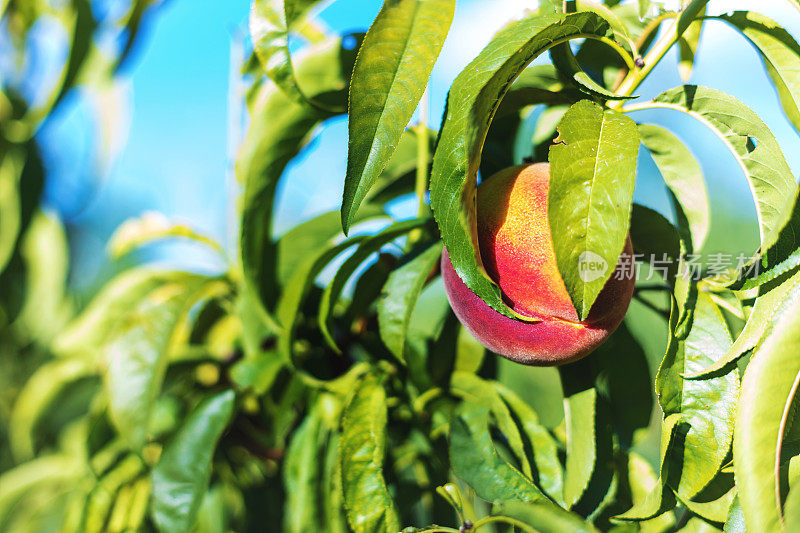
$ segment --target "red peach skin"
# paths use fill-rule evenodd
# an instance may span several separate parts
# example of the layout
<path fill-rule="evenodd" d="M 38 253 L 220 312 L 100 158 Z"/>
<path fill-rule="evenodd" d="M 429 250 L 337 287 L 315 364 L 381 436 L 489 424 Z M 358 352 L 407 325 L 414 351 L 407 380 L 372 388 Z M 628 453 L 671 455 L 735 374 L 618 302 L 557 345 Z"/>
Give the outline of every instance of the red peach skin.
<path fill-rule="evenodd" d="M 634 282 L 632 261 L 620 262 L 596 300 L 586 320 L 580 323 L 557 268 L 547 215 L 547 201 L 549 185 L 549 164 L 536 164 L 510 168 L 496 174 L 478 186 L 478 233 L 481 256 L 488 274 L 500 287 L 510 306 L 518 313 L 539 320 L 528 322 L 507 317 L 492 309 L 468 288 L 453 269 L 446 249 L 442 255 L 441 270 L 448 298 L 457 317 L 479 342 L 492 351 L 519 363 L 538 366 L 549 366 L 565 364 L 582 358 L 599 346 L 618 326 L 624 317 L 633 294 Z M 622 253 L 632 256 L 632 247 L 629 238 Z"/>

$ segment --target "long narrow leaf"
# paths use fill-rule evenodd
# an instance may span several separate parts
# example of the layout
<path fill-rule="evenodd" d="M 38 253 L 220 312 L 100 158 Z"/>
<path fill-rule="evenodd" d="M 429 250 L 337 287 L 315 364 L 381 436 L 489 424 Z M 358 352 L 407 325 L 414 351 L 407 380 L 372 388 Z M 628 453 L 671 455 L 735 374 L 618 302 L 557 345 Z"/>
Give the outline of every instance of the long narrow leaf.
<path fill-rule="evenodd" d="M 776 320 L 772 323 L 766 336 L 758 345 L 744 374 L 736 419 L 733 453 L 739 497 L 748 531 L 779 531 L 783 525 L 779 467 L 783 440 L 791 405 L 797 391 L 800 378 L 800 286 L 795 286 L 776 310 Z"/>
<path fill-rule="evenodd" d="M 386 2 L 367 33 L 355 64 L 350 90 L 348 162 L 341 213 L 343 230 L 348 233 L 353 217 L 375 181 L 389 160 L 427 85 L 431 71 L 448 32 L 455 8 L 455 0 L 391 0 Z"/>

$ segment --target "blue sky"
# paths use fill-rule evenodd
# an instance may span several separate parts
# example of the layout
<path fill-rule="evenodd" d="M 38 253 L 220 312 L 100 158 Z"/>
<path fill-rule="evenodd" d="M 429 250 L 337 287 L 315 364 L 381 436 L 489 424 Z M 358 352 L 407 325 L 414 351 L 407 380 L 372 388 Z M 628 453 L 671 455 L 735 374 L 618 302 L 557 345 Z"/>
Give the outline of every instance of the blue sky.
<path fill-rule="evenodd" d="M 124 220 L 147 210 L 157 210 L 223 240 L 231 241 L 231 209 L 234 194 L 230 181 L 231 139 L 237 136 L 229 111 L 232 43 L 240 40 L 246 28 L 247 0 L 210 1 L 170 0 L 151 16 L 134 57 L 114 94 L 123 102 L 115 116 L 119 152 L 100 183 L 88 179 L 95 169 L 90 149 L 93 123 L 85 119 L 94 110 L 88 99 L 74 98 L 41 134 L 47 145 L 54 148 L 50 167 L 58 169 L 48 192 L 48 203 L 63 213 L 74 230 L 77 285 L 89 287 L 114 269 L 103 248 L 110 233 Z M 796 133 L 783 116 L 773 90 L 768 86 L 760 60 L 749 45 L 721 22 L 707 24 L 691 83 L 713 86 L 739 97 L 761 115 L 785 147 L 784 151 L 795 174 L 800 170 L 800 144 Z M 290 167 L 279 193 L 278 228 L 285 228 L 298 220 L 338 207 L 345 172 L 346 119 L 334 119 Z M 439 122 L 447 89 L 458 72 L 476 55 L 500 26 L 536 3 L 523 0 L 458 0 L 456 17 L 431 82 L 430 123 Z M 685 117 L 663 112 L 644 112 L 634 116 L 638 120 L 653 120 L 678 132 L 694 152 L 714 154 L 701 157 L 716 212 L 727 209 L 753 216 L 754 211 L 747 187 L 734 160 L 711 133 Z M 338 0 L 319 14 L 333 31 L 365 30 L 380 8 L 379 0 Z M 157 246 L 150 254 L 174 265 L 195 268 L 214 266 L 212 259 L 185 245 Z M 643 157 L 636 200 L 663 209 L 667 200 L 650 162 Z M 668 57 L 638 93 L 647 98 L 680 83 L 673 57 Z M 800 36 L 800 14 L 782 0 L 763 0 L 757 8 Z M 710 13 L 748 6 L 747 1 L 711 1 Z M 750 235 L 741 235 L 731 252 L 754 248 L 756 230 Z M 726 229 L 718 224 L 711 231 L 722 235 Z"/>

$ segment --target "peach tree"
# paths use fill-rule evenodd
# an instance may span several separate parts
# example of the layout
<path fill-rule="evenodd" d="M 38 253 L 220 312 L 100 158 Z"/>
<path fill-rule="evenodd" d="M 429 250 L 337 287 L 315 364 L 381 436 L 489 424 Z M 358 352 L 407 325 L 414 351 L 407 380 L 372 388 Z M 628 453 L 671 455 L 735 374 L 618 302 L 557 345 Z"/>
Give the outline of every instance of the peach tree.
<path fill-rule="evenodd" d="M 110 245 L 118 257 L 155 240 L 189 239 L 222 255 L 228 268 L 217 276 L 139 265 L 120 274 L 54 333 L 34 340 L 43 360 L 15 397 L 7 422 L 0 488 L 0 523 L 15 531 L 433 531 L 796 531 L 800 526 L 800 425 L 796 419 L 800 373 L 800 220 L 797 184 L 775 135 L 746 103 L 714 88 L 695 85 L 668 87 L 650 101 L 635 94 L 671 50 L 677 49 L 680 74 L 688 79 L 704 25 L 726 24 L 757 51 L 781 108 L 792 125 L 800 129 L 800 46 L 791 34 L 757 10 L 715 14 L 700 0 L 687 1 L 673 11 L 657 2 L 549 1 L 504 26 L 453 81 L 438 132 L 427 125 L 424 94 L 453 18 L 456 0 L 387 0 L 366 34 L 332 36 L 314 20 L 320 0 L 254 0 L 249 18 L 253 52 L 243 66 L 249 127 L 236 161 L 240 231 L 235 253 L 191 229 L 151 215 L 125 223 Z M 548 278 L 557 279 L 578 328 L 599 304 L 626 309 L 631 295 L 601 301 L 613 267 L 585 275 L 586 261 L 608 267 L 626 260 L 640 273 L 626 316 L 582 359 L 555 367 L 523 366 L 488 351 L 475 339 L 546 325 L 550 317 L 522 313 L 489 261 L 481 216 L 511 217 L 522 226 L 507 228 L 508 239 L 529 237 L 526 214 L 550 221 L 540 240 L 553 248 Z M 753 195 L 760 243 L 749 259 L 721 267 L 695 262 L 711 231 L 710 198 L 701 166 L 680 137 L 648 118 L 682 114 L 712 132 L 741 171 L 727 179 L 744 181 Z M 277 192 L 286 169 L 329 119 L 348 115 L 349 141 L 341 209 L 306 220 L 279 234 L 274 228 Z M 481 199 L 482 184 L 505 168 L 548 162 L 549 189 L 533 207 Z M 639 157 L 652 158 L 671 205 L 666 213 L 632 202 Z M 5 279 L 20 269 L 4 256 L 47 262 L 41 247 L 20 245 L 5 202 L 0 207 L 0 265 Z M 17 296 L 2 282 L 3 331 L 19 330 Z M 462 283 L 459 317 L 480 305 L 485 319 L 462 326 L 446 297 Z M 569 334 L 547 330 L 549 349 L 578 353 Z M 20 169 L 6 149 L 1 178 L 19 184 Z M 24 18 L 26 2 L 10 1 L 6 17 Z M 415 214 L 399 217 L 395 205 L 413 197 Z M 289 36 L 307 43 L 296 54 Z M 553 303 L 534 290 L 533 301 Z M 18 130 L 3 125 L 4 140 Z"/>

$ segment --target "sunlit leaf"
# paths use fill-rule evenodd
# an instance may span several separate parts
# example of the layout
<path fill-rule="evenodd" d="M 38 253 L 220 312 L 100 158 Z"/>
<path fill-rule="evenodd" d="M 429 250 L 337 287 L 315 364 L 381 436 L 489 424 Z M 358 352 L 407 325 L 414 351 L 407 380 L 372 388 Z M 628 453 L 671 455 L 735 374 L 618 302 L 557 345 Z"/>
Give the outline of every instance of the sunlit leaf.
<path fill-rule="evenodd" d="M 349 524 L 356 533 L 375 533 L 379 532 L 394 533 L 400 529 L 399 520 L 395 506 L 386 486 L 383 469 L 386 441 L 387 408 L 385 391 L 376 378 L 368 377 L 361 382 L 343 414 L 339 451 L 345 505 Z"/>
<path fill-rule="evenodd" d="M 292 61 L 289 45 L 289 34 L 304 17 L 308 11 L 321 2 L 321 0 L 255 0 L 250 11 L 249 28 L 255 51 L 266 74 L 292 99 L 299 102 L 313 101 L 300 86 Z"/>
<path fill-rule="evenodd" d="M 674 209 L 682 211 L 683 217 L 678 217 L 678 222 L 685 218 L 688 223 L 693 251 L 701 249 L 708 234 L 710 219 L 708 195 L 701 167 L 688 149 L 680 140 L 665 129 L 652 125 L 640 125 L 638 129 L 641 142 L 648 149 L 672 194 Z"/>
<path fill-rule="evenodd" d="M 472 487 L 478 496 L 488 501 L 525 501 L 529 502 L 548 501 L 532 481 L 500 455 L 493 444 L 489 430 L 488 409 L 480 405 L 467 402 L 460 406 L 450 423 L 450 459 L 454 472 Z"/>
<path fill-rule="evenodd" d="M 128 441 L 133 450 L 140 450 L 147 438 L 152 414 L 167 367 L 169 351 L 177 328 L 197 296 L 195 291 L 207 282 L 207 278 L 187 276 L 185 282 L 166 285 L 152 292 L 133 310 L 119 318 L 105 348 L 104 371 L 105 389 L 109 397 L 109 415 L 116 428 Z"/>
<path fill-rule="evenodd" d="M 317 411 L 313 409 L 293 433 L 284 461 L 283 479 L 287 494 L 284 506 L 284 531 L 295 533 L 324 529 L 324 525 L 319 522 L 320 504 L 318 500 L 321 469 L 318 461 L 321 451 L 320 446 L 323 433 L 322 421 Z"/>
<path fill-rule="evenodd" d="M 420 293 L 441 255 L 442 246 L 438 243 L 429 246 L 410 258 L 391 273 L 383 289 L 381 298 L 378 304 L 378 321 L 381 338 L 388 348 L 400 361 L 404 361 L 404 350 L 408 329 L 413 311 Z"/>
<path fill-rule="evenodd" d="M 724 357 L 700 372 L 687 374 L 686 378 L 702 378 L 716 373 L 740 358 L 755 347 L 769 327 L 777 317 L 776 312 L 780 303 L 794 288 L 800 284 L 800 273 L 796 273 L 775 287 L 763 285 L 759 288 L 759 293 L 744 327 Z"/>
<path fill-rule="evenodd" d="M 629 227 L 639 141 L 636 125 L 631 119 L 612 110 L 604 110 L 599 106 L 585 100 L 573 105 L 563 117 L 558 127 L 559 135 L 550 151 L 551 174 L 548 211 L 556 259 L 560 273 L 580 319 L 585 319 L 598 295 L 613 272 L 613 268 L 608 268 L 604 276 L 587 280 L 580 269 L 585 261 L 605 261 L 605 265 L 616 265 L 625 243 Z"/>
<path fill-rule="evenodd" d="M 544 492 L 557 502 L 563 502 L 563 469 L 558 457 L 556 442 L 544 426 L 540 424 L 538 415 L 531 407 L 512 391 L 499 383 L 494 383 L 495 388 L 518 420 L 524 437 L 530 442 L 533 454 L 534 473 L 538 483 Z"/>
<path fill-rule="evenodd" d="M 115 232 L 110 239 L 108 246 L 111 256 L 117 259 L 129 253 L 140 246 L 156 241 L 172 238 L 183 238 L 203 244 L 220 253 L 224 251 L 216 241 L 197 232 L 185 224 L 172 223 L 162 214 L 155 212 L 148 212 L 137 218 L 130 219 L 122 224 Z"/>
<path fill-rule="evenodd" d="M 673 491 L 665 482 L 675 474 L 673 465 L 666 460 L 666 455 L 679 441 L 686 427 L 681 414 L 671 414 L 665 418 L 662 424 L 661 439 L 661 461 L 660 474 L 656 482 L 652 485 L 647 493 L 637 489 L 632 508 L 614 518 L 621 520 L 640 522 L 649 521 L 661 516 L 676 506 L 676 498 Z"/>
<path fill-rule="evenodd" d="M 366 237 L 354 252 L 338 269 L 333 279 L 326 288 L 320 300 L 318 318 L 318 323 L 323 336 L 331 347 L 338 351 L 338 347 L 330 332 L 329 323 L 333 313 L 333 308 L 345 287 L 346 282 L 359 266 L 373 254 L 377 252 L 384 246 L 415 229 L 419 229 L 428 223 L 428 219 L 414 219 L 407 221 L 403 221 L 394 223 L 374 236 Z"/>
<path fill-rule="evenodd" d="M 720 91 L 700 86 L 687 85 L 664 92 L 651 103 L 631 105 L 629 109 L 658 108 L 671 109 L 687 113 L 709 127 L 730 149 L 740 166 L 750 186 L 755 201 L 760 231 L 762 249 L 767 249 L 777 241 L 779 232 L 790 218 L 792 205 L 796 196 L 797 186 L 793 175 L 774 136 L 760 118 L 750 109 L 737 99 Z"/>
<path fill-rule="evenodd" d="M 527 503 L 508 501 L 496 505 L 493 509 L 493 515 L 513 518 L 533 527 L 537 533 L 561 533 L 567 531 L 577 533 L 594 533 L 599 531 L 588 522 L 584 521 L 581 516 L 564 510 L 552 504 L 538 503 Z"/>
<path fill-rule="evenodd" d="M 329 244 L 305 259 L 295 270 L 292 276 L 286 283 L 280 299 L 277 305 L 276 316 L 283 329 L 279 338 L 279 350 L 285 362 L 291 364 L 293 360 L 293 345 L 295 330 L 300 314 L 300 307 L 316 279 L 322 271 L 334 258 L 347 249 L 364 241 L 367 237 L 361 236 L 348 239 L 337 244 Z"/>
<path fill-rule="evenodd" d="M 702 19 L 705 15 L 706 7 L 703 5 L 696 15 L 699 20 L 692 21 L 685 30 L 678 41 L 679 49 L 679 57 L 678 70 L 681 78 L 685 83 L 691 76 L 695 57 L 699 43 L 703 27 L 703 21 Z"/>
<path fill-rule="evenodd" d="M 593 80 L 580 66 L 569 44 L 565 43 L 552 48 L 550 53 L 553 63 L 563 75 L 574 82 L 581 92 L 593 97 L 611 100 L 620 100 L 633 99 L 638 97 L 638 95 L 621 95 L 608 90 Z"/>
<path fill-rule="evenodd" d="M 746 290 L 763 285 L 771 285 L 774 281 L 796 269 L 800 264 L 800 203 L 796 199 L 789 219 L 779 232 L 775 244 L 764 250 L 741 268 L 736 280 L 730 284 L 730 288 Z"/>
<path fill-rule="evenodd" d="M 0 164 L 0 272 L 2 272 L 9 260 L 14 249 L 22 223 L 21 218 L 21 210 L 19 192 L 19 182 L 24 162 L 24 152 L 20 150 L 10 150 L 3 154 Z"/>
<path fill-rule="evenodd" d="M 232 391 L 225 391 L 205 399 L 187 418 L 178 432 L 166 446 L 157 464 L 152 471 L 153 499 L 151 514 L 153 520 L 159 529 L 178 533 L 188 531 L 194 523 L 210 479 L 213 458 L 217 443 L 230 421 L 233 412 L 235 396 Z"/>
<path fill-rule="evenodd" d="M 759 342 L 743 376 L 741 395 L 738 404 L 733 452 L 740 503 L 743 511 L 748 531 L 780 531 L 783 522 L 779 470 L 781 447 L 788 419 L 790 405 L 800 382 L 800 358 L 796 357 L 800 349 L 800 287 L 795 286 L 778 306 L 774 320 L 770 325 L 766 336 Z"/>
<path fill-rule="evenodd" d="M 672 335 L 665 357 L 656 378 L 656 388 L 665 417 L 678 414 L 682 417 L 680 438 L 669 449 L 664 460 L 674 466 L 680 473 L 676 481 L 670 476 L 666 480 L 683 499 L 691 498 L 701 491 L 715 476 L 728 452 L 733 435 L 733 423 L 739 388 L 738 374 L 734 372 L 700 381 L 686 380 L 682 375 L 703 369 L 723 357 L 731 345 L 730 335 L 722 314 L 707 294 L 701 291 L 695 304 L 691 328 L 683 339 Z M 670 326 L 674 333 L 677 310 L 673 309 Z"/>
<path fill-rule="evenodd" d="M 15 506 L 23 497 L 34 495 L 37 488 L 42 488 L 49 492 L 54 489 L 63 488 L 77 482 L 85 474 L 84 465 L 74 457 L 64 454 L 56 454 L 52 455 L 44 455 L 4 472 L 0 479 L 0 519 L 5 525 Z M 52 501 L 52 494 L 48 500 Z"/>
<path fill-rule="evenodd" d="M 175 282 L 179 282 L 186 277 L 186 273 L 141 267 L 125 271 L 106 284 L 81 314 L 80 314 L 57 335 L 52 344 L 52 348 L 56 354 L 65 357 L 76 357 L 94 361 L 113 327 L 123 315 L 132 309 L 151 292 L 162 286 Z"/>
<path fill-rule="evenodd" d="M 800 46 L 791 34 L 771 19 L 759 13 L 750 11 L 738 11 L 717 17 L 730 24 L 739 30 L 742 34 L 758 51 L 777 92 L 786 115 L 796 128 L 800 130 Z"/>
<path fill-rule="evenodd" d="M 274 198 L 279 179 L 289 162 L 297 155 L 315 126 L 333 115 L 298 103 L 272 85 L 263 84 L 251 109 L 250 127 L 238 155 L 236 163 L 236 174 L 244 189 L 242 201 L 241 230 L 240 234 L 243 272 L 247 283 L 260 298 L 266 310 L 273 311 L 280 291 L 276 279 L 277 260 L 273 231 Z M 298 76 L 305 73 L 314 79 L 313 94 L 334 94 L 339 99 L 343 99 L 353 52 L 344 50 L 337 40 L 315 47 L 298 67 Z"/>
<path fill-rule="evenodd" d="M 533 479 L 530 461 L 526 453 L 522 435 L 519 428 L 513 418 L 512 412 L 492 383 L 472 374 L 464 373 L 453 373 L 451 384 L 454 393 L 475 404 L 488 407 L 495 420 L 497 427 L 502 433 L 510 450 L 515 456 L 521 467 L 522 473 L 529 479 Z"/>
<path fill-rule="evenodd" d="M 10 445 L 14 455 L 19 460 L 29 459 L 34 456 L 36 449 L 35 431 L 38 423 L 42 417 L 46 415 L 46 410 L 52 407 L 52 403 L 67 386 L 75 381 L 96 375 L 97 369 L 84 360 L 78 359 L 65 359 L 54 361 L 39 367 L 34 375 L 30 377 L 16 399 L 9 424 L 9 435 Z"/>
<path fill-rule="evenodd" d="M 427 85 L 430 74 L 450 26 L 455 8 L 455 0 L 401 0 L 386 2 L 367 33 L 355 64 L 350 88 L 348 165 L 341 211 L 342 223 L 345 233 L 349 231 L 354 214 L 389 160 Z"/>

